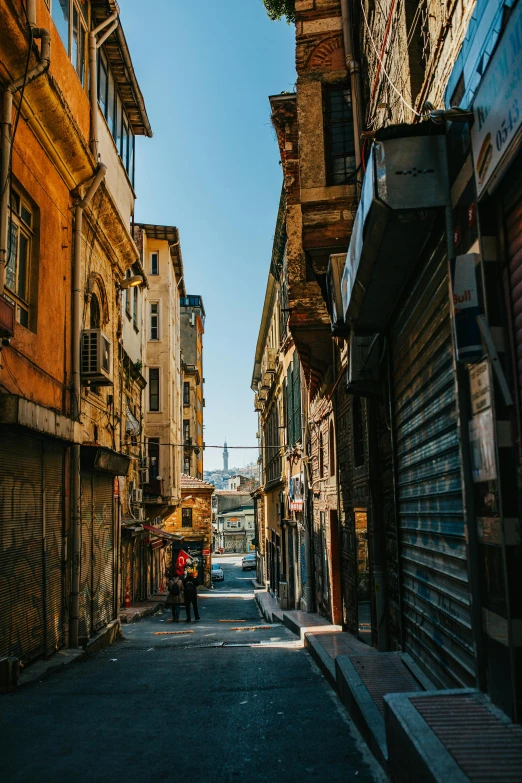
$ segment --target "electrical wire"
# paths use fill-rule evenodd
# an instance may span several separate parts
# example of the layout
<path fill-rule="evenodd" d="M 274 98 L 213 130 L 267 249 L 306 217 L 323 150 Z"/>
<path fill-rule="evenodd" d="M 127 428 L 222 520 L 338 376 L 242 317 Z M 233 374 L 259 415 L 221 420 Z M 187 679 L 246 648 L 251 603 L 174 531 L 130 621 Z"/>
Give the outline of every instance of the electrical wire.
<path fill-rule="evenodd" d="M 385 67 L 372 34 L 364 7 L 363 0 L 359 0 L 363 14 L 366 27 L 374 49 L 380 62 L 380 67 L 387 79 L 391 87 L 395 92 L 406 107 L 414 114 L 419 117 L 424 116 L 412 107 L 406 100 L 394 83 Z"/>

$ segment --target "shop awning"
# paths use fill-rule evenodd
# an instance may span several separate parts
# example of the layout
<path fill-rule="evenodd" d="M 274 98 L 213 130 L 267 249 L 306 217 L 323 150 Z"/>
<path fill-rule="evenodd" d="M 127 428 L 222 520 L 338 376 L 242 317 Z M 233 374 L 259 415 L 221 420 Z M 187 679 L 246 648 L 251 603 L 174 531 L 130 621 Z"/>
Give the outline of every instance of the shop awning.
<path fill-rule="evenodd" d="M 166 540 L 175 541 L 179 541 L 184 539 L 182 534 L 171 533 L 156 527 L 147 524 L 143 524 L 143 528 L 156 535 Z"/>
<path fill-rule="evenodd" d="M 405 131 L 403 126 L 385 129 L 384 137 L 374 142 L 367 166 L 341 284 L 344 321 L 349 328 L 359 333 L 375 333 L 383 330 L 399 298 L 404 285 L 428 238 L 438 215 L 449 202 L 449 193 L 445 136 L 430 122 L 413 126 Z"/>

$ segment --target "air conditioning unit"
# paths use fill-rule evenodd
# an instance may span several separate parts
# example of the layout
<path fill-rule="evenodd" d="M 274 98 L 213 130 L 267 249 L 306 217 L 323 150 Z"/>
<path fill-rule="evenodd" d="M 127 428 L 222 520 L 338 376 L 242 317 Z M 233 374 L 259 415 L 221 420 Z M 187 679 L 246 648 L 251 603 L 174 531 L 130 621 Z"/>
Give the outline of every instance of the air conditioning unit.
<path fill-rule="evenodd" d="M 270 348 L 267 352 L 267 365 L 266 372 L 275 372 L 277 364 L 278 354 L 276 349 Z"/>
<path fill-rule="evenodd" d="M 149 482 L 149 470 L 147 469 L 140 469 L 140 483 L 143 484 L 148 484 Z"/>
<path fill-rule="evenodd" d="M 143 500 L 143 493 L 142 489 L 137 488 L 133 488 L 132 491 L 131 495 L 131 499 L 132 503 L 140 504 Z"/>
<path fill-rule="evenodd" d="M 88 330 L 83 330 L 81 334 L 81 373 L 83 381 L 96 385 L 113 385 L 112 368 L 112 344 L 109 338 L 105 335 L 101 329 L 92 329 Z"/>

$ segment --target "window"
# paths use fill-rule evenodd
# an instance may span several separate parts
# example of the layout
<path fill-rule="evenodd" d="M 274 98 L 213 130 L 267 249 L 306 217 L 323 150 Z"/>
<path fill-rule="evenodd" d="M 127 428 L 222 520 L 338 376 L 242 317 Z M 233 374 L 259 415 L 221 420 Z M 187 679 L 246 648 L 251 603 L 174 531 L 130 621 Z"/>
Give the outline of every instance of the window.
<path fill-rule="evenodd" d="M 151 260 L 150 267 L 151 272 L 150 270 L 151 275 L 158 275 L 159 273 L 159 253 L 155 252 L 151 253 L 150 262 Z"/>
<path fill-rule="evenodd" d="M 159 318 L 159 303 L 150 303 L 150 340 L 152 341 L 160 339 Z"/>
<path fill-rule="evenodd" d="M 287 439 L 288 445 L 293 446 L 302 438 L 301 421 L 301 396 L 300 365 L 297 353 L 294 353 L 293 361 L 288 367 L 285 391 L 285 404 L 287 435 Z"/>
<path fill-rule="evenodd" d="M 101 324 L 101 316 L 99 302 L 97 296 L 92 293 L 90 303 L 90 329 L 96 329 L 100 328 Z"/>
<path fill-rule="evenodd" d="M 190 475 L 191 463 L 191 461 L 190 456 L 185 456 L 184 459 L 184 472 L 186 475 Z"/>
<path fill-rule="evenodd" d="M 353 430 L 354 466 L 359 468 L 365 464 L 364 438 L 364 425 L 362 405 L 360 397 L 354 395 L 352 404 Z"/>
<path fill-rule="evenodd" d="M 156 480 L 160 473 L 160 463 L 159 459 L 160 453 L 160 442 L 159 438 L 149 438 L 148 441 L 149 473 L 150 480 Z"/>
<path fill-rule="evenodd" d="M 333 421 L 330 421 L 329 430 L 329 439 L 328 443 L 329 451 L 329 476 L 335 476 L 336 471 L 335 458 L 335 438 Z"/>
<path fill-rule="evenodd" d="M 190 421 L 185 419 L 184 421 L 183 419 L 183 439 L 186 444 L 190 439 Z"/>
<path fill-rule="evenodd" d="M 324 474 L 324 443 L 322 431 L 319 435 L 319 452 L 318 456 L 319 462 L 319 477 L 323 478 Z"/>
<path fill-rule="evenodd" d="M 127 288 L 125 291 L 125 306 L 126 314 L 129 319 L 131 318 L 131 306 L 130 302 L 131 296 L 131 289 Z M 132 273 L 129 268 L 126 272 L 126 279 L 130 278 Z"/>
<path fill-rule="evenodd" d="M 6 271 L 6 285 L 8 298 L 16 304 L 16 318 L 22 326 L 29 328 L 30 290 L 31 258 L 33 235 L 33 213 L 31 208 L 16 191 L 12 190 L 10 202 L 9 225 L 9 238 Z"/>
<path fill-rule="evenodd" d="M 66 50 L 79 77 L 82 86 L 86 86 L 86 47 L 87 25 L 87 3 L 83 0 L 52 0 L 52 17 Z"/>
<path fill-rule="evenodd" d="M 149 410 L 153 412 L 158 412 L 160 409 L 160 396 L 159 392 L 160 368 L 149 368 Z"/>
<path fill-rule="evenodd" d="M 264 450 L 266 463 L 265 474 L 265 480 L 267 483 L 280 478 L 282 467 L 280 448 L 279 414 L 277 404 L 273 404 L 269 412 L 264 428 L 264 442 L 265 448 Z"/>
<path fill-rule="evenodd" d="M 183 405 L 190 405 L 190 383 L 185 381 L 183 387 Z"/>
<path fill-rule="evenodd" d="M 182 527 L 187 528 L 192 527 L 193 523 L 193 508 L 182 508 Z"/>
<path fill-rule="evenodd" d="M 108 127 L 113 137 L 119 155 L 132 184 L 134 185 L 134 147 L 135 143 L 134 134 L 119 94 L 116 82 L 111 72 L 109 63 L 103 51 L 98 50 L 98 100 L 100 109 L 107 121 Z"/>
<path fill-rule="evenodd" d="M 132 290 L 133 292 L 133 325 L 136 330 L 138 330 L 138 286 L 134 286 Z"/>
<path fill-rule="evenodd" d="M 325 148 L 327 176 L 327 185 L 338 185 L 348 183 L 353 179 L 355 172 L 355 156 L 353 118 L 353 111 L 350 86 L 344 83 L 324 84 L 324 98 Z"/>

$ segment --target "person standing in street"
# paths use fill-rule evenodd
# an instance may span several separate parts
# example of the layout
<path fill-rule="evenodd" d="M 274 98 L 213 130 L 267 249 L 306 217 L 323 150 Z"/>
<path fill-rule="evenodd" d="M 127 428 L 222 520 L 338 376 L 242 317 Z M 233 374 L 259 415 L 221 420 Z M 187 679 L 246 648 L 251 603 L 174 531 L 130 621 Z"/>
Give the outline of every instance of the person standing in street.
<path fill-rule="evenodd" d="M 195 621 L 199 621 L 200 618 L 198 609 L 197 594 L 197 575 L 189 571 L 183 582 L 184 588 L 184 602 L 187 615 L 186 622 L 191 622 L 191 604 L 193 608 Z"/>
<path fill-rule="evenodd" d="M 184 602 L 184 589 L 183 582 L 179 575 L 176 574 L 169 580 L 168 589 L 169 590 L 166 602 L 166 606 L 171 606 L 173 622 L 179 622 L 179 618 L 181 606 Z"/>

